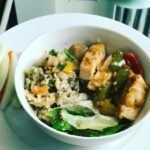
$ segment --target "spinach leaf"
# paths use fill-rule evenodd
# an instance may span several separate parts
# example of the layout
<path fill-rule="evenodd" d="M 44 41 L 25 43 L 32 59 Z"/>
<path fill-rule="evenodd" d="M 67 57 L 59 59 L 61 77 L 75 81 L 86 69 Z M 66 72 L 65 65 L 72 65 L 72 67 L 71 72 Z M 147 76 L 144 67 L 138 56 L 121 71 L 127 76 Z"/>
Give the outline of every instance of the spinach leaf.
<path fill-rule="evenodd" d="M 49 87 L 51 88 L 55 86 L 55 80 L 50 80 L 48 84 Z"/>
<path fill-rule="evenodd" d="M 95 137 L 102 136 L 111 135 L 120 131 L 124 129 L 125 129 L 131 125 L 131 123 L 121 123 L 116 126 L 107 128 L 102 131 L 90 130 L 89 129 L 83 130 L 74 130 L 72 133 L 72 134 L 80 136 L 89 137 Z"/>
<path fill-rule="evenodd" d="M 55 84 L 56 81 L 54 80 L 49 80 L 48 87 L 49 85 L 49 92 L 56 92 L 57 90 Z"/>
<path fill-rule="evenodd" d="M 31 88 L 31 84 L 29 84 L 25 82 L 24 87 L 24 89 L 30 90 Z"/>
<path fill-rule="evenodd" d="M 34 68 L 31 70 L 31 74 L 32 76 L 35 75 L 35 69 Z"/>
<path fill-rule="evenodd" d="M 116 126 L 107 128 L 102 131 L 101 135 L 110 135 L 118 132 L 128 127 L 129 127 L 130 124 L 125 123 L 121 123 Z"/>
<path fill-rule="evenodd" d="M 89 137 L 95 137 L 102 136 L 111 135 L 120 131 L 127 128 L 131 125 L 131 122 L 130 122 L 126 120 L 121 122 L 116 126 L 107 128 L 102 131 L 99 131 L 87 129 L 83 130 L 84 129 L 77 129 L 75 128 L 70 124 L 66 121 L 61 118 L 61 114 L 60 114 L 62 109 L 60 108 L 56 108 L 51 111 L 50 112 L 50 116 L 49 123 L 51 124 L 52 128 L 53 128 L 60 131 L 69 132 L 67 133 L 80 136 Z M 86 110 L 87 111 L 81 111 L 80 109 L 80 111 L 83 116 L 84 112 L 88 112 L 87 114 L 90 112 Z M 71 109 L 71 113 L 73 112 L 74 114 L 74 111 L 76 116 L 76 111 L 73 110 L 75 109 Z"/>
<path fill-rule="evenodd" d="M 60 120 L 60 116 L 61 108 L 56 108 L 51 111 L 50 112 L 50 119 L 49 120 L 52 125 L 53 125 L 57 124 Z"/>
<path fill-rule="evenodd" d="M 89 129 L 85 130 L 77 130 L 73 131 L 74 136 L 75 135 L 87 137 L 96 137 L 100 136 L 99 133 L 99 131 L 94 130 L 90 130 Z"/>
<path fill-rule="evenodd" d="M 65 109 L 67 112 L 73 115 L 83 116 L 86 117 L 93 116 L 94 114 L 94 112 L 90 109 L 86 107 L 80 106 L 71 106 L 73 107 L 69 107 Z"/>
<path fill-rule="evenodd" d="M 58 64 L 57 67 L 59 70 L 63 70 L 65 68 L 66 64 Z"/>
<path fill-rule="evenodd" d="M 50 117 L 49 121 L 53 128 L 57 129 L 55 130 L 64 131 L 73 131 L 74 129 L 75 128 L 66 121 L 62 119 L 60 114 L 61 112 L 61 108 L 55 108 L 57 109 L 52 109 L 54 110 L 50 111 Z"/>
<path fill-rule="evenodd" d="M 55 49 L 53 49 L 49 51 L 49 55 L 56 56 L 57 56 L 57 51 L 56 53 Z"/>
<path fill-rule="evenodd" d="M 52 127 L 60 131 L 73 131 L 75 128 L 70 124 L 68 122 L 64 120 L 60 119 L 58 123 L 57 121 L 57 124 L 56 124 Z"/>

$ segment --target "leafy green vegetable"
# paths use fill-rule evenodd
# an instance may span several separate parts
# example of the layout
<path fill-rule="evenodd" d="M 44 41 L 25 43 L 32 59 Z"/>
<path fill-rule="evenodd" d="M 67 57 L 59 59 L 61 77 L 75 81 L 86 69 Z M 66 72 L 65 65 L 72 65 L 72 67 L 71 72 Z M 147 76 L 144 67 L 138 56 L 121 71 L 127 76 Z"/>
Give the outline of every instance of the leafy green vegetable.
<path fill-rule="evenodd" d="M 75 128 L 66 121 L 62 119 L 60 114 L 61 110 L 61 108 L 55 108 L 57 109 L 52 109 L 54 110 L 50 111 L 50 117 L 49 122 L 51 123 L 52 127 L 60 131 L 73 131 L 74 129 Z"/>
<path fill-rule="evenodd" d="M 92 110 L 86 107 L 80 106 L 76 106 L 72 107 L 69 107 L 64 110 L 67 110 L 67 112 L 73 115 L 83 116 L 86 117 L 93 116 L 94 114 Z"/>
<path fill-rule="evenodd" d="M 89 129 L 83 130 L 74 130 L 72 134 L 80 136 L 89 137 L 95 137 L 102 136 L 111 135 L 120 131 L 130 126 L 132 124 L 130 123 L 121 123 L 116 126 L 107 128 L 102 131 L 90 130 Z"/>
<path fill-rule="evenodd" d="M 68 59 L 68 60 L 72 62 L 76 60 L 76 57 L 68 51 L 66 49 L 64 52 Z"/>
<path fill-rule="evenodd" d="M 50 120 L 49 120 L 52 125 L 54 125 L 58 122 L 60 121 L 60 116 L 61 108 L 56 108 L 51 111 L 50 112 Z"/>
<path fill-rule="evenodd" d="M 51 88 L 55 86 L 55 80 L 50 80 L 48 84 L 49 87 Z"/>
<path fill-rule="evenodd" d="M 65 68 L 66 64 L 58 64 L 57 68 L 60 70 L 63 70 Z"/>
<path fill-rule="evenodd" d="M 89 129 L 94 130 L 101 131 L 106 128 L 118 125 L 118 120 L 117 120 L 113 117 L 104 116 L 99 114 L 93 115 L 95 116 L 86 117 L 73 115 L 69 113 L 65 110 L 62 110 L 61 113 L 62 118 L 65 120 L 77 129 Z"/>
<path fill-rule="evenodd" d="M 24 87 L 24 89 L 30 90 L 31 88 L 31 84 L 29 84 L 25 82 Z"/>
<path fill-rule="evenodd" d="M 56 129 L 56 130 L 68 132 L 70 134 L 81 136 L 88 137 L 95 137 L 109 135 L 116 133 L 124 129 L 125 129 L 131 125 L 131 122 L 130 122 L 126 120 L 121 122 L 117 125 L 112 127 L 109 127 L 102 130 L 104 131 L 100 131 L 88 129 L 77 129 L 75 128 L 70 124 L 66 121 L 61 118 L 61 113 L 62 109 L 60 108 L 56 108 L 51 111 L 50 112 L 50 117 L 49 121 L 52 127 Z"/>
<path fill-rule="evenodd" d="M 110 135 L 118 132 L 128 127 L 130 125 L 126 123 L 122 124 L 124 123 L 121 123 L 116 126 L 112 127 L 111 127 L 104 129 L 102 133 L 100 134 L 103 135 Z"/>
<path fill-rule="evenodd" d="M 56 56 L 57 56 L 57 51 L 56 53 L 55 49 L 53 49 L 49 51 L 49 55 Z"/>
<path fill-rule="evenodd" d="M 73 131 L 75 128 L 66 121 L 65 121 L 61 119 L 58 123 L 57 121 L 57 124 L 56 124 L 52 127 L 60 131 Z"/>
<path fill-rule="evenodd" d="M 31 74 L 32 76 L 35 75 L 35 69 L 34 68 L 31 70 Z"/>
<path fill-rule="evenodd" d="M 113 57 L 112 62 L 109 67 L 111 70 L 112 71 L 114 72 L 119 70 L 122 66 L 124 63 L 125 65 L 125 62 L 123 58 L 123 54 L 119 51 L 117 52 L 113 55 Z"/>
<path fill-rule="evenodd" d="M 49 88 L 49 92 L 56 92 L 57 90 L 55 84 L 56 81 L 54 80 L 50 80 L 48 84 Z"/>
<path fill-rule="evenodd" d="M 86 129 L 88 130 L 75 130 L 72 134 L 80 136 L 89 137 L 96 137 L 100 136 L 101 131 L 100 133 L 100 131 L 92 130 Z"/>

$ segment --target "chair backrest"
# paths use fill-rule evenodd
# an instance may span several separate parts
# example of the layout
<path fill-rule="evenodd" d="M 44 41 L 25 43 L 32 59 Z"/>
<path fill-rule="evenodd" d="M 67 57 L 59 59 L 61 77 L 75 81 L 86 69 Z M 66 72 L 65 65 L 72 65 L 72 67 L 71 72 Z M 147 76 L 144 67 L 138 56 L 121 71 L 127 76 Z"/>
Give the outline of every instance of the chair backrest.
<path fill-rule="evenodd" d="M 143 0 L 144 3 L 141 2 L 143 1 L 138 0 L 131 3 L 132 2 L 127 1 L 123 3 L 121 3 L 117 2 L 114 6 L 113 12 L 113 16 L 112 18 L 116 20 L 126 24 L 132 27 L 141 32 L 150 38 L 150 2 L 149 0 L 145 1 L 147 2 L 146 4 Z M 131 4 L 130 6 L 130 2 Z"/>
<path fill-rule="evenodd" d="M 0 16 L 1 14 L 0 20 L 1 18 L 0 23 L 0 34 L 4 32 L 6 29 L 8 22 L 11 10 L 12 4 L 13 4 L 13 0 L 0 0 L 0 4 L 3 4 L 1 5 L 2 7 L 0 9 L 1 11 Z"/>

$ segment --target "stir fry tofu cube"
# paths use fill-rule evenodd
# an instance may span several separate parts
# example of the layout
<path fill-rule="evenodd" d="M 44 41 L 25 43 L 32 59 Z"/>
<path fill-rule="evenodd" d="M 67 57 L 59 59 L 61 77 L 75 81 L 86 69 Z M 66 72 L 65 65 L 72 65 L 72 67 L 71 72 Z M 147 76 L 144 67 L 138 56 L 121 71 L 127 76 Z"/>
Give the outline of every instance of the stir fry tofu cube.
<path fill-rule="evenodd" d="M 106 70 L 104 71 L 97 71 L 97 72 L 94 76 L 89 82 L 87 86 L 90 90 L 95 90 L 96 88 L 102 86 L 100 85 L 104 85 L 111 79 L 112 75 L 112 72 L 108 71 L 110 70 Z"/>
<path fill-rule="evenodd" d="M 138 114 L 138 112 L 141 110 L 139 108 L 135 108 L 129 107 L 125 105 L 121 105 L 119 117 L 121 119 L 125 118 L 129 120 L 134 121 L 136 118 Z"/>
<path fill-rule="evenodd" d="M 148 87 L 145 82 L 141 75 L 137 75 L 135 74 L 131 79 L 131 81 L 128 86 L 123 95 L 123 97 L 121 103 L 119 107 L 120 107 L 119 116 L 120 119 L 125 118 L 131 120 L 135 120 L 144 102 L 144 100 Z"/>
<path fill-rule="evenodd" d="M 93 45 L 89 48 L 85 54 L 85 56 L 84 56 L 82 61 L 80 65 L 80 78 L 86 80 L 90 80 L 93 76 L 93 75 L 95 72 L 97 65 L 104 59 L 105 55 L 105 45 L 103 44 L 95 44 Z"/>
<path fill-rule="evenodd" d="M 97 69 L 99 71 L 108 70 L 110 64 L 111 64 L 113 56 L 112 58 L 112 55 L 111 55 L 105 59 L 102 63 L 98 64 Z"/>
<path fill-rule="evenodd" d="M 98 64 L 97 68 L 97 72 L 96 73 L 89 82 L 87 87 L 91 90 L 96 90 L 96 88 L 101 86 L 105 84 L 109 81 L 111 80 L 112 74 L 112 72 L 108 69 L 110 68 L 108 68 L 112 60 L 112 56 L 110 56 L 104 60 L 99 64 Z"/>

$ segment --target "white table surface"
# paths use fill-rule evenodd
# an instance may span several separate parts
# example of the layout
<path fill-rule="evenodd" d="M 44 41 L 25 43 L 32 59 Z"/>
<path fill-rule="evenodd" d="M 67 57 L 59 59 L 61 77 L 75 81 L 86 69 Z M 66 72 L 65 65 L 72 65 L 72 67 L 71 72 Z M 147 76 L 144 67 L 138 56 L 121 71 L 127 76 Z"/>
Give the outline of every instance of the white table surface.
<path fill-rule="evenodd" d="M 56 140 L 47 135 L 40 130 L 26 113 L 23 109 L 15 109 L 10 105 L 6 110 L 0 113 L 0 150 L 46 150 L 50 149 L 55 150 L 99 150 L 100 148 L 99 146 L 95 147 L 83 147 L 66 144 Z M 7 49 L 11 49 L 17 52 L 21 52 L 31 41 L 41 34 L 49 30 L 66 26 L 79 25 L 91 25 L 95 24 L 101 26 L 101 24 L 105 24 L 106 27 L 110 28 L 111 24 L 109 19 L 101 18 L 104 22 L 100 21 L 99 16 L 88 15 L 84 14 L 60 14 L 58 15 L 53 15 L 41 17 L 33 20 L 28 21 L 13 28 L 9 30 L 0 36 L 0 43 L 4 43 L 6 45 Z M 129 142 L 124 144 L 119 150 L 150 150 L 150 114 L 145 120 L 142 125 L 142 126 L 133 138 Z M 150 55 L 150 40 L 140 33 L 120 23 L 116 22 L 114 27 L 117 32 L 123 33 L 129 36 L 134 41 L 138 40 L 142 43 L 140 43 L 141 47 L 145 49 L 146 53 Z M 118 143 L 114 143 L 111 147 L 104 150 L 113 150 Z"/>

